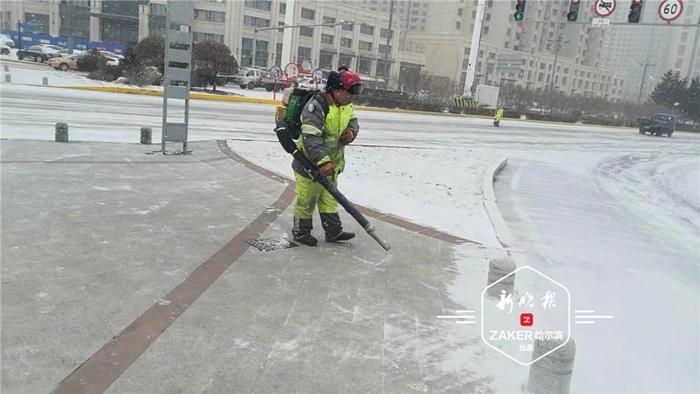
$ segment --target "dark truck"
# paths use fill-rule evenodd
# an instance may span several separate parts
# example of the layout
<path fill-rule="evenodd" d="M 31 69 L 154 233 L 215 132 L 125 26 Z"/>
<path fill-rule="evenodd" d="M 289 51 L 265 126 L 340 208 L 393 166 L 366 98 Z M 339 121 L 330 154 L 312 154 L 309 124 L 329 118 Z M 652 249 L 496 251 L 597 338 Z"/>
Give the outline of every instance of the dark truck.
<path fill-rule="evenodd" d="M 650 133 L 659 136 L 666 133 L 670 138 L 673 133 L 675 124 L 674 116 L 669 114 L 658 113 L 649 118 L 638 118 L 639 133 L 642 134 Z"/>

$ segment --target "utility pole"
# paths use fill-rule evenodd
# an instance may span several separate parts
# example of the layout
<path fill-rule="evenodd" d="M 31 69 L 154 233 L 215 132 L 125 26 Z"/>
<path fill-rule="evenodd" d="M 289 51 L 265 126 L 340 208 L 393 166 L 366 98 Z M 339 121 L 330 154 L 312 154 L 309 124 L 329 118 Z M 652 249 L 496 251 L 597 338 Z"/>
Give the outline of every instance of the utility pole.
<path fill-rule="evenodd" d="M 389 47 L 390 46 L 393 34 L 392 31 L 392 25 L 394 9 L 394 0 L 390 0 L 390 5 L 389 24 L 388 29 L 389 31 L 386 42 L 387 47 Z M 385 55 L 385 60 L 387 60 L 390 53 L 386 52 Z"/>
<path fill-rule="evenodd" d="M 393 38 L 393 34 L 392 25 L 394 9 L 394 0 L 390 0 L 390 10 L 389 19 L 388 32 L 386 42 L 387 50 L 385 53 L 386 67 L 385 84 L 385 88 L 388 87 L 391 73 L 391 65 L 388 61 L 391 50 L 390 50 Z"/>
<path fill-rule="evenodd" d="M 66 16 L 68 31 L 67 43 L 68 49 L 69 54 L 72 54 L 74 49 L 73 25 L 72 17 L 73 5 L 72 0 L 66 0 L 65 4 Z"/>
<path fill-rule="evenodd" d="M 643 70 L 642 81 L 640 85 L 640 88 L 638 98 L 638 105 L 642 103 L 641 102 L 642 94 L 646 78 L 647 70 L 648 67 L 652 67 L 657 65 L 656 64 L 644 63 L 639 63 L 640 66 L 643 66 Z"/>
<path fill-rule="evenodd" d="M 283 44 L 281 60 L 281 66 L 284 71 L 285 66 L 291 62 L 292 38 L 293 31 L 285 27 L 283 35 Z M 295 0 L 286 0 L 285 21 L 285 25 L 290 26 L 294 25 Z"/>
<path fill-rule="evenodd" d="M 468 64 L 463 91 L 463 96 L 468 97 L 472 97 L 472 88 L 474 81 L 477 59 L 479 52 L 480 41 L 483 19 L 486 0 L 478 0 L 476 12 L 476 17 L 473 30 Z"/>

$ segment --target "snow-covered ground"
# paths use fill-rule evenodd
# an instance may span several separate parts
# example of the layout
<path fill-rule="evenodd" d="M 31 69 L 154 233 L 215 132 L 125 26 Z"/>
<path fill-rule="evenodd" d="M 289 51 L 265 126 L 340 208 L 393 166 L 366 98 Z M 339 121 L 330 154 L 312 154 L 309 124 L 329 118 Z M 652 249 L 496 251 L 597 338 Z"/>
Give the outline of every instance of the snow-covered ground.
<path fill-rule="evenodd" d="M 20 63 L 19 62 L 0 62 L 3 65 L 3 74 L 10 74 L 12 83 L 16 84 L 33 85 L 42 85 L 44 77 L 48 78 L 48 86 L 96 86 L 140 88 L 145 89 L 162 91 L 162 86 L 149 86 L 143 87 L 135 85 L 119 84 L 112 82 L 98 81 L 87 78 L 88 73 L 72 71 L 65 72 L 54 69 L 46 64 L 25 62 Z M 218 90 L 226 92 L 243 97 L 271 99 L 275 98 L 280 99 L 281 93 L 268 92 L 263 88 L 257 88 L 253 90 L 242 89 L 237 85 L 230 85 L 216 87 Z M 0 59 L 9 59 L 14 58 L 13 54 L 9 55 L 3 55 Z M 8 73 L 4 71 L 5 64 L 9 69 Z"/>
<path fill-rule="evenodd" d="M 678 132 L 671 138 L 642 136 L 632 129 L 503 121 L 501 128 L 493 128 L 488 119 L 358 111 L 361 128 L 357 141 L 346 150 L 347 166 L 339 187 L 351 200 L 491 246 L 497 246 L 491 224 L 481 205 L 481 177 L 488 166 L 503 155 L 512 158 L 504 176 L 509 187 L 496 192 L 519 244 L 527 253 L 530 261 L 570 286 L 577 308 L 596 309 L 619 316 L 613 325 L 577 328 L 574 335 L 580 338 L 573 391 L 645 392 L 644 382 L 679 382 L 679 387 L 693 387 L 691 380 L 698 381 L 697 361 L 698 325 L 697 317 L 698 283 L 698 229 L 700 209 L 700 135 Z M 0 138 L 53 139 L 54 122 L 68 121 L 72 140 L 137 142 L 141 125 L 153 127 L 154 141 L 159 141 L 162 99 L 157 97 L 124 95 L 12 84 L 0 83 Z M 227 139 L 236 152 L 264 167 L 291 176 L 290 159 L 280 148 L 272 132 L 274 107 L 265 105 L 192 101 L 190 140 Z M 654 333 L 627 323 L 643 324 L 645 304 L 652 301 L 645 292 L 662 297 L 650 305 L 659 311 L 668 332 Z M 465 304 L 483 284 L 469 283 L 469 267 L 462 267 L 452 293 L 456 303 Z M 635 319 L 625 320 L 624 305 L 633 305 L 628 315 Z M 627 373 L 617 375 L 613 372 L 623 363 Z M 618 363 L 605 370 L 606 357 Z M 660 356 L 656 361 L 648 359 L 649 354 Z M 626 337 L 617 345 L 615 336 Z M 458 350 L 451 357 L 464 357 Z"/>

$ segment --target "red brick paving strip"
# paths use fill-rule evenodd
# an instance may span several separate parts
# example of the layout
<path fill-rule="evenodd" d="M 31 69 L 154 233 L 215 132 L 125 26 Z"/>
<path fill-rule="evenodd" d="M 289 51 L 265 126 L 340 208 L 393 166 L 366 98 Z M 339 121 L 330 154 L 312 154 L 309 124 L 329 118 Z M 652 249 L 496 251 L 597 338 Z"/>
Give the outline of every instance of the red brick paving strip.
<path fill-rule="evenodd" d="M 75 370 L 54 389 L 53 393 L 101 393 L 105 391 L 184 311 L 195 302 L 200 295 L 228 269 L 250 246 L 245 242 L 250 239 L 258 238 L 266 229 L 291 203 L 294 197 L 294 186 L 289 184 L 272 206 L 273 209 L 265 209 L 260 215 L 210 258 L 204 262 L 159 302 L 153 305 L 119 334 Z"/>

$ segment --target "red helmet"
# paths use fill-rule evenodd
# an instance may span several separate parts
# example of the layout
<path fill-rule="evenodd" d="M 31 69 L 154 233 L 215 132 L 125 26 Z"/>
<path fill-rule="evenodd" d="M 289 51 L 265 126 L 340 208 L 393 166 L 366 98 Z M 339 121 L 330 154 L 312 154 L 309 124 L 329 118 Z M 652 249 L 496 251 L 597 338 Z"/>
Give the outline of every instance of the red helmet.
<path fill-rule="evenodd" d="M 340 66 L 337 72 L 332 70 L 328 77 L 326 86 L 328 90 L 343 89 L 353 95 L 357 95 L 361 93 L 363 86 L 360 77 L 345 66 Z"/>
<path fill-rule="evenodd" d="M 353 72 L 349 70 L 341 70 L 340 73 L 341 84 L 343 88 L 353 95 L 356 95 L 361 93 L 363 86 L 361 80 L 359 76 Z"/>

